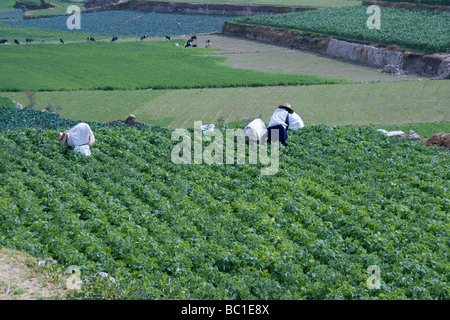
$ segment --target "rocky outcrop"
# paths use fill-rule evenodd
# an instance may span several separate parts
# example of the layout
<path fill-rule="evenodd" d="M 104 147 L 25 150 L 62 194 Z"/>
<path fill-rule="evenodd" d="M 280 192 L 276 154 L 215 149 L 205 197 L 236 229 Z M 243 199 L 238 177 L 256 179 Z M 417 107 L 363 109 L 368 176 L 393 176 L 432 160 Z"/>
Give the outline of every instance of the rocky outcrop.
<path fill-rule="evenodd" d="M 409 72 L 428 76 L 437 78 L 438 79 L 448 79 L 450 76 L 450 54 L 439 54 L 423 55 L 416 53 L 404 52 L 404 58 L 403 69 Z"/>
<path fill-rule="evenodd" d="M 332 57 L 353 61 L 376 67 L 380 67 L 382 68 L 387 65 L 397 66 L 401 69 L 403 62 L 403 53 L 400 51 L 394 51 L 388 50 L 384 47 L 371 46 L 362 44 L 352 43 L 345 41 L 335 39 L 331 39 L 326 50 L 326 54 Z"/>

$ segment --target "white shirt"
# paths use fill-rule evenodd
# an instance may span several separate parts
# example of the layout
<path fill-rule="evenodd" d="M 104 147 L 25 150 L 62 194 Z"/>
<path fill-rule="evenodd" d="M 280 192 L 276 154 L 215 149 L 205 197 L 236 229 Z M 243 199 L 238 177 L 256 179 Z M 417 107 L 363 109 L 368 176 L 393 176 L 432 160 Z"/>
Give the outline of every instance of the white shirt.
<path fill-rule="evenodd" d="M 74 147 L 76 146 L 87 145 L 91 146 L 95 141 L 95 139 L 92 131 L 88 124 L 84 123 L 79 123 L 73 127 L 69 130 L 65 132 L 67 135 L 67 144 L 70 146 Z"/>
<path fill-rule="evenodd" d="M 244 128 L 243 135 L 243 137 L 244 141 L 247 136 L 249 140 L 256 141 L 256 142 L 262 140 L 267 133 L 267 131 L 266 127 L 264 123 L 261 119 L 257 118 L 258 119 L 255 119 L 251 122 Z"/>
<path fill-rule="evenodd" d="M 268 128 L 269 127 L 274 127 L 272 126 L 282 125 L 286 129 L 287 125 L 285 121 L 288 114 L 288 111 L 282 108 L 278 108 L 273 114 L 269 122 Z M 298 114 L 294 112 L 294 113 L 290 114 L 288 119 L 289 123 L 289 128 L 287 129 L 297 130 L 304 127 L 304 124 L 302 120 Z"/>

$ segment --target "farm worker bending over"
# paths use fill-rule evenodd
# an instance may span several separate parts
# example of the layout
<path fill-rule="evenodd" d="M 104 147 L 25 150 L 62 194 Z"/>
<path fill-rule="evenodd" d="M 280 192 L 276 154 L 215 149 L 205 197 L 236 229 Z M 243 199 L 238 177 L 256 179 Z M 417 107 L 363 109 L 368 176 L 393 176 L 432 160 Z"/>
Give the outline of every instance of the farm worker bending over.
<path fill-rule="evenodd" d="M 273 136 L 275 130 L 278 131 L 278 141 L 286 146 L 287 134 L 288 129 L 297 130 L 304 127 L 304 123 L 298 114 L 294 112 L 289 103 L 283 103 L 285 104 L 280 104 L 273 114 L 270 120 L 267 128 L 268 132 L 268 143 L 273 141 L 277 141 Z"/>
<path fill-rule="evenodd" d="M 79 123 L 70 129 L 64 132 L 59 132 L 58 137 L 62 144 L 67 143 L 68 146 L 73 147 L 88 145 L 89 147 L 95 143 L 95 138 L 93 133 L 91 129 L 88 124 L 84 123 Z"/>

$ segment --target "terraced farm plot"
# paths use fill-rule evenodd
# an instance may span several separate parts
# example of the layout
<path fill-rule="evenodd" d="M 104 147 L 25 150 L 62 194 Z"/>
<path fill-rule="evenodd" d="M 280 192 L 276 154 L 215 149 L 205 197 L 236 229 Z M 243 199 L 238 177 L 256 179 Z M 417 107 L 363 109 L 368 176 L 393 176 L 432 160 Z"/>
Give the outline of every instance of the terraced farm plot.
<path fill-rule="evenodd" d="M 309 127 L 290 134 L 288 147 L 280 149 L 279 172 L 274 176 L 260 176 L 261 165 L 176 165 L 169 159 L 175 142 L 171 140 L 171 131 L 163 128 L 106 127 L 92 124 L 97 139 L 89 158 L 60 145 L 56 139 L 57 130 L 71 123 L 52 115 L 30 110 L 2 109 L 2 124 L 11 116 L 40 127 L 35 129 L 11 128 L 0 133 L 0 151 L 3 155 L 0 161 L 0 245 L 27 252 L 35 256 L 52 257 L 64 268 L 73 265 L 79 266 L 84 280 L 101 271 L 114 276 L 118 284 L 113 289 L 102 282 L 90 282 L 87 289 L 74 297 L 89 299 L 255 299 L 445 299 L 449 291 L 448 241 L 449 237 L 448 223 L 449 153 L 438 147 L 428 147 L 421 143 L 388 138 L 369 128 L 340 129 L 321 125 Z M 368 268 L 375 265 L 381 269 L 380 289 L 374 290 L 368 284 Z"/>
<path fill-rule="evenodd" d="M 151 41 L 75 43 L 52 45 L 39 44 L 25 46 L 9 45 L 0 47 L 3 65 L 0 77 L 0 90 L 7 91 L 44 90 L 113 89 L 152 89 L 253 86 L 331 83 L 341 83 L 346 81 L 324 77 L 293 75 L 236 69 L 218 64 L 224 58 L 203 55 L 211 50 L 203 48 L 192 48 L 174 47 L 174 40 L 165 42 L 151 42 Z"/>
<path fill-rule="evenodd" d="M 358 7 L 328 8 L 321 10 L 311 10 L 303 12 L 274 15 L 262 15 L 237 18 L 234 22 L 239 23 L 260 25 L 286 29 L 292 29 L 332 36 L 344 40 L 354 41 L 373 42 L 386 45 L 394 44 L 411 49 L 416 49 L 428 52 L 450 52 L 450 13 L 437 13 L 421 10 L 410 10 L 382 7 L 380 13 L 381 29 L 371 29 L 367 27 L 367 21 L 370 16 L 366 11 L 368 6 L 356 6 Z"/>

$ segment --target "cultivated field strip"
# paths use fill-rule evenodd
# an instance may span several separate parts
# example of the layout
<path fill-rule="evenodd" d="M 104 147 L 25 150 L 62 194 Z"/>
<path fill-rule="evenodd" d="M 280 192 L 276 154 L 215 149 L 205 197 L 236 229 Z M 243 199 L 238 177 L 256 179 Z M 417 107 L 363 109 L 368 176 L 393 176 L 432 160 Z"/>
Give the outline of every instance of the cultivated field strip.
<path fill-rule="evenodd" d="M 1 223 L 0 244 L 29 252 L 36 256 L 51 256 L 64 266 L 79 265 L 86 276 L 92 272 L 103 271 L 114 275 L 125 288 L 135 279 L 152 289 L 141 293 L 142 297 L 157 299 L 258 299 L 443 298 L 448 290 L 448 248 L 442 238 L 447 238 L 448 211 L 448 154 L 421 144 L 391 139 L 367 129 L 354 129 L 349 132 L 319 125 L 290 135 L 292 144 L 281 152 L 279 175 L 261 178 L 258 166 L 244 165 L 174 165 L 170 160 L 171 147 L 170 132 L 164 129 L 108 128 L 94 127 L 97 141 L 89 158 L 58 145 L 53 130 L 10 130 L 2 132 L 0 145 L 4 156 L 0 163 Z M 381 290 L 370 290 L 366 285 L 368 267 L 375 264 L 381 268 L 383 284 Z"/>
<path fill-rule="evenodd" d="M 166 126 L 173 128 L 193 127 L 194 120 L 205 123 L 216 123 L 220 118 L 227 123 L 259 117 L 267 123 L 276 106 L 283 101 L 289 101 L 307 125 L 319 124 L 338 125 L 364 125 L 371 124 L 387 125 L 446 121 L 450 117 L 448 105 L 450 100 L 448 80 L 438 81 L 423 80 L 388 83 L 378 83 L 339 85 L 293 86 L 249 88 L 196 89 L 182 90 L 92 91 L 37 92 L 35 96 L 38 110 L 44 109 L 48 104 L 57 104 L 61 106 L 61 114 L 66 118 L 89 121 L 103 122 L 125 118 L 132 113 L 146 123 Z M 5 93 L 3 95 L 26 105 L 28 99 L 24 93 Z"/>

